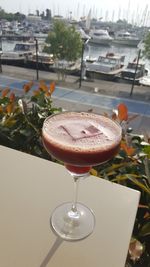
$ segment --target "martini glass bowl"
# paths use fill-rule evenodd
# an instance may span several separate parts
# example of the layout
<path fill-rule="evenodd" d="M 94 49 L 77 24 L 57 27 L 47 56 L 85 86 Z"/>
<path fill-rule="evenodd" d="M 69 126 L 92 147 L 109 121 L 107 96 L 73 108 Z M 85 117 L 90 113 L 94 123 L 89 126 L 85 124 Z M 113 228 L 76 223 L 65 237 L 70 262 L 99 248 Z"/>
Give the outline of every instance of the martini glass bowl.
<path fill-rule="evenodd" d="M 66 240 L 73 241 L 84 239 L 93 232 L 95 224 L 95 217 L 91 209 L 85 205 L 77 201 L 79 181 L 83 178 L 89 176 L 89 172 L 92 167 L 103 163 L 109 160 L 115 156 L 119 149 L 122 136 L 122 132 L 121 127 L 112 120 L 104 116 L 92 113 L 84 112 L 63 112 L 48 117 L 44 122 L 42 130 L 42 136 L 43 144 L 48 153 L 55 158 L 63 162 L 65 167 L 72 177 L 74 182 L 74 197 L 73 201 L 61 204 L 55 208 L 51 216 L 50 222 L 53 229 L 57 235 Z"/>

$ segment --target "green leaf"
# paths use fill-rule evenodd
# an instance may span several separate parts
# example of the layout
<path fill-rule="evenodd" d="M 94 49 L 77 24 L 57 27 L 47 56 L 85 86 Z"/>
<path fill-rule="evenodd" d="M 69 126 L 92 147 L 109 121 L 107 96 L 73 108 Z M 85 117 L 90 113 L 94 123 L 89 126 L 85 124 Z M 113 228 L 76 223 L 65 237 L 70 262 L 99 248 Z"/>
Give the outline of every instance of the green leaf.
<path fill-rule="evenodd" d="M 142 183 L 136 179 L 134 179 L 134 178 L 130 176 L 129 178 L 133 183 L 139 187 L 139 189 L 143 190 L 144 191 L 150 195 L 150 188 L 144 185 L 142 184 L 144 183 Z"/>
<path fill-rule="evenodd" d="M 5 116 L 5 120 L 3 122 L 3 126 L 6 127 L 11 127 L 16 124 L 16 120 L 12 117 L 8 117 L 7 119 Z"/>
<path fill-rule="evenodd" d="M 150 194 L 150 188 L 147 184 L 145 185 L 141 182 L 138 180 L 137 179 L 137 178 L 141 178 L 141 175 L 131 174 L 124 174 L 122 175 L 117 175 L 116 178 L 115 178 L 110 181 L 115 182 L 117 182 L 124 181 L 129 179 L 130 180 L 142 190 L 149 194 Z"/>
<path fill-rule="evenodd" d="M 142 149 L 145 154 L 146 154 L 149 159 L 150 159 L 150 145 L 146 146 Z"/>
<path fill-rule="evenodd" d="M 76 31 L 74 26 L 69 26 L 64 23 L 65 22 L 59 21 L 55 21 L 54 24 L 53 31 L 51 31 L 46 39 L 46 43 L 50 46 L 45 46 L 44 48 L 44 52 L 52 53 L 54 56 L 54 58 L 63 59 L 64 61 L 64 59 L 68 61 L 73 61 L 81 57 L 82 45 L 82 40 L 79 33 Z"/>
<path fill-rule="evenodd" d="M 31 134 L 31 130 L 27 129 L 21 129 L 20 132 L 20 134 L 25 135 L 23 136 L 29 137 Z"/>
<path fill-rule="evenodd" d="M 150 235 L 150 221 L 146 223 L 145 223 L 143 227 L 141 229 L 139 233 L 140 236 L 145 236 Z"/>
<path fill-rule="evenodd" d="M 141 178 L 141 176 L 140 175 L 132 174 L 124 174 L 122 175 L 117 175 L 116 178 L 115 178 L 112 180 L 110 181 L 114 182 L 126 180 L 132 178 L 130 177 L 137 178 Z"/>

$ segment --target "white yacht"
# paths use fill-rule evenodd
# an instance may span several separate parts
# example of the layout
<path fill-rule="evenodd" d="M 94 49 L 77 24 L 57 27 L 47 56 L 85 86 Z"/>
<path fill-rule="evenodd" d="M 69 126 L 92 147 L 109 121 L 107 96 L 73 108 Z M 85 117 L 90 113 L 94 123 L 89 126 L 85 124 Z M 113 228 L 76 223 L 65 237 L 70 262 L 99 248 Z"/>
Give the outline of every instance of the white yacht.
<path fill-rule="evenodd" d="M 20 42 L 18 43 L 17 43 L 12 51 L 7 51 L 3 52 L 2 56 L 1 57 L 2 64 L 9 65 L 19 66 L 23 66 L 26 61 L 27 61 L 28 57 L 32 55 L 36 51 L 36 47 L 35 43 L 25 42 Z"/>
<path fill-rule="evenodd" d="M 79 33 L 82 40 L 86 40 L 90 39 L 90 36 L 87 34 L 85 32 L 82 28 L 78 28 L 75 30 Z"/>
<path fill-rule="evenodd" d="M 89 34 L 90 38 L 91 36 L 90 43 L 95 44 L 103 45 L 108 46 L 110 46 L 112 43 L 113 39 L 109 34 L 107 30 L 99 29 L 92 29 Z"/>
<path fill-rule="evenodd" d="M 146 75 L 144 76 L 139 80 L 139 84 L 142 85 L 146 86 L 150 86 L 150 75 Z"/>
<path fill-rule="evenodd" d="M 137 65 L 137 61 L 132 61 L 134 62 L 129 62 L 127 66 L 122 69 L 121 75 L 121 79 L 131 82 L 134 80 L 137 83 L 135 84 L 139 84 L 139 81 L 141 81 L 141 79 L 147 75 L 148 71 L 145 66 L 145 62 L 139 62 Z"/>
<path fill-rule="evenodd" d="M 115 80 L 117 77 L 121 72 L 124 65 L 124 61 L 125 57 L 126 56 L 116 55 L 113 53 L 108 53 L 105 55 L 100 55 L 97 60 L 90 63 L 88 62 L 86 63 L 85 61 L 86 67 L 86 76 L 92 79 L 98 79 L 111 80 Z"/>
<path fill-rule="evenodd" d="M 121 32 L 117 32 L 115 35 L 115 37 L 113 41 L 113 44 L 122 45 L 128 46 L 137 47 L 140 42 L 140 39 L 134 34 L 132 34 L 127 31 L 119 31 Z"/>
<path fill-rule="evenodd" d="M 37 54 L 35 53 L 28 57 L 28 59 L 26 63 L 26 66 L 29 68 L 36 69 L 37 67 L 37 58 L 38 60 L 38 68 L 39 70 L 50 71 L 54 64 L 54 58 L 53 54 L 49 54 L 44 52 L 38 52 Z M 38 55 L 38 59 L 37 57 Z"/>

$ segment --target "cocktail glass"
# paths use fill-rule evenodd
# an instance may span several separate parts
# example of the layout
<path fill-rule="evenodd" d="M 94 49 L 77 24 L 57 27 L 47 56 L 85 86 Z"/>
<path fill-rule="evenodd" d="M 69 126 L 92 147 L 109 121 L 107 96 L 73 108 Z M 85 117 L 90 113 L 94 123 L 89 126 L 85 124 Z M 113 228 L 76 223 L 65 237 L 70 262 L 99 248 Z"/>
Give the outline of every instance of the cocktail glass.
<path fill-rule="evenodd" d="M 91 209 L 83 204 L 78 202 L 77 199 L 79 180 L 82 178 L 89 176 L 89 172 L 92 166 L 98 165 L 109 160 L 118 152 L 122 135 L 122 131 L 120 126 L 110 119 L 100 115 L 91 113 L 81 112 L 63 112 L 48 117 L 44 122 L 42 130 L 42 136 L 43 144 L 48 153 L 57 159 L 63 161 L 66 168 L 73 178 L 75 190 L 73 202 L 64 203 L 54 209 L 50 219 L 51 225 L 57 235 L 66 240 L 70 240 L 71 241 L 84 239 L 92 233 L 95 225 L 95 217 Z"/>

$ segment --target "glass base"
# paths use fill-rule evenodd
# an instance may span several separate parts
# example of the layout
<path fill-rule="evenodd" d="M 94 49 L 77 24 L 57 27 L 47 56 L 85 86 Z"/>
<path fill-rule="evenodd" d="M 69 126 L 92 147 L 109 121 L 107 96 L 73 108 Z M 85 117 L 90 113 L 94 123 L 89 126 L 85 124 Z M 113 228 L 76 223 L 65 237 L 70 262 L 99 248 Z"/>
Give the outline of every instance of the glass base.
<path fill-rule="evenodd" d="M 57 207 L 56 208 L 53 212 L 50 221 L 52 227 L 56 234 L 62 238 L 63 239 L 70 241 L 75 241 L 83 239 L 90 235 L 93 231 L 95 224 L 95 217 L 92 211 L 87 207 L 80 203 L 77 203 L 77 209 L 73 209 L 72 207 L 72 203 L 68 202 L 70 203 L 65 203 Z"/>

